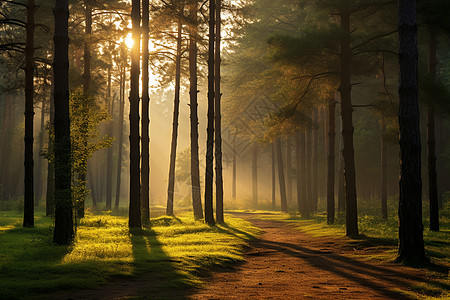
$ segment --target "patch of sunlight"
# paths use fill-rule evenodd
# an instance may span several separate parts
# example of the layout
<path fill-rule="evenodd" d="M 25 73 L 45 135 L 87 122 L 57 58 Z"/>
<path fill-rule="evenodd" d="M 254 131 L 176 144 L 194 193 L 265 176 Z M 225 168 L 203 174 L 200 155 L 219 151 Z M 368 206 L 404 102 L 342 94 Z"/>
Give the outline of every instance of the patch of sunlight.
<path fill-rule="evenodd" d="M 450 299 L 450 292 L 447 290 L 449 289 L 441 288 L 447 284 L 442 281 L 434 281 L 434 284 L 426 283 L 427 282 L 412 285 L 409 290 L 404 290 L 396 289 L 395 291 L 404 296 L 412 298 L 425 300 Z"/>
<path fill-rule="evenodd" d="M 98 217 L 88 216 L 80 222 L 72 250 L 61 259 L 63 264 L 86 261 L 92 260 L 97 261 L 133 262 L 131 239 L 126 226 L 126 220 L 121 218 L 104 216 Z"/>
<path fill-rule="evenodd" d="M 18 226 L 10 225 L 6 225 L 4 226 L 0 226 L 0 234 L 12 229 L 16 228 Z"/>
<path fill-rule="evenodd" d="M 295 228 L 297 229 L 307 233 L 312 236 L 315 237 L 338 236 L 342 236 L 345 235 L 345 231 L 344 227 L 337 227 L 335 226 L 329 227 L 321 223 L 315 223 L 311 224 L 306 224 Z"/>

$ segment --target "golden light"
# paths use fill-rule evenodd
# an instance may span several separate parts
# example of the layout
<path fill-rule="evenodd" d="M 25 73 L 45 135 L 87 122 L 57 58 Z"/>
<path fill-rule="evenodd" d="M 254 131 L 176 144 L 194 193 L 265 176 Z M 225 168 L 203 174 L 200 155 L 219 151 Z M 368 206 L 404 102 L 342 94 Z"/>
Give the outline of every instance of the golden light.
<path fill-rule="evenodd" d="M 127 48 L 131 49 L 133 45 L 133 41 L 131 33 L 128 33 L 125 39 L 125 43 L 127 47 Z"/>

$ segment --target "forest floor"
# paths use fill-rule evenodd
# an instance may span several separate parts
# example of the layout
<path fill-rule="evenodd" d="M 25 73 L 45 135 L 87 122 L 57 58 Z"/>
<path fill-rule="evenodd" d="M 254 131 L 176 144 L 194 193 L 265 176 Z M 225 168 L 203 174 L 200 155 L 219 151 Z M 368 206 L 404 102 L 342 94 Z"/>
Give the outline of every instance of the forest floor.
<path fill-rule="evenodd" d="M 262 230 L 260 237 L 251 241 L 245 251 L 245 261 L 232 268 L 216 267 L 202 274 L 205 284 L 195 289 L 164 289 L 164 291 L 148 293 L 148 287 L 154 285 L 159 279 L 153 274 L 139 276 L 132 280 L 117 279 L 101 288 L 53 295 L 53 299 L 230 299 L 406 299 L 417 299 L 421 289 L 428 289 L 423 298 L 442 297 L 442 289 L 447 296 L 449 287 L 445 280 L 446 275 L 421 269 L 411 268 L 393 263 L 382 262 L 362 258 L 396 247 L 391 245 L 373 247 L 369 244 L 356 247 L 344 236 L 329 236 L 315 237 L 296 229 L 296 224 L 274 220 L 264 219 L 264 214 L 246 213 L 233 213 L 234 216 L 246 219 Z"/>

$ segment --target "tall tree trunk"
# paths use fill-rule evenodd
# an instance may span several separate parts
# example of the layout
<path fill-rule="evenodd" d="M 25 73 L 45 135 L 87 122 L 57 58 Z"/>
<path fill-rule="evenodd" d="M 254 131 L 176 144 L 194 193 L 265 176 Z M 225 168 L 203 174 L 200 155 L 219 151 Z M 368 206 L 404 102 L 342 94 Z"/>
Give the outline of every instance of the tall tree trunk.
<path fill-rule="evenodd" d="M 142 138 L 142 142 L 141 146 L 142 150 L 141 163 L 141 182 L 142 180 L 141 192 L 142 220 L 147 223 L 150 219 L 149 184 L 150 169 L 149 164 L 149 147 L 150 143 L 149 132 L 149 87 L 149 51 L 148 47 L 149 39 L 149 0 L 142 0 L 142 117 L 141 122 Z"/>
<path fill-rule="evenodd" d="M 344 162 L 343 151 L 344 147 L 342 133 L 342 119 L 340 116 L 339 118 L 340 129 L 339 134 L 339 149 L 338 182 L 338 212 L 341 213 L 345 212 L 345 188 L 344 167 Z"/>
<path fill-rule="evenodd" d="M 214 135 L 214 86 L 214 62 L 215 58 L 214 53 L 215 48 L 214 44 L 215 38 L 215 0 L 209 0 L 209 39 L 208 62 L 208 101 L 207 124 L 206 170 L 205 179 L 205 221 L 210 225 L 214 225 L 213 204 L 213 167 Z"/>
<path fill-rule="evenodd" d="M 25 70 L 25 150 L 24 164 L 25 168 L 24 189 L 24 212 L 23 227 L 34 227 L 34 199 L 33 156 L 33 141 L 34 109 L 33 105 L 34 87 L 34 52 L 35 10 L 35 0 L 27 0 L 27 12 L 26 35 L 26 40 L 25 59 L 26 61 Z"/>
<path fill-rule="evenodd" d="M 306 147 L 307 149 L 306 134 L 306 130 L 302 128 L 301 139 L 301 175 L 301 182 L 302 180 L 301 188 L 302 186 L 301 193 L 301 205 L 302 203 L 301 213 L 304 218 L 310 218 L 310 212 L 308 202 L 307 191 L 308 181 L 307 177 L 309 177 L 307 169 L 307 166 L 309 161 L 307 158 L 307 152 Z"/>
<path fill-rule="evenodd" d="M 272 193 L 272 209 L 275 210 L 276 204 L 276 182 L 275 178 L 276 170 L 275 148 L 275 143 L 272 143 L 271 148 L 271 168 L 272 190 L 271 189 Z"/>
<path fill-rule="evenodd" d="M 37 206 L 38 207 L 42 198 L 43 179 L 42 164 L 43 159 L 40 155 L 40 153 L 43 149 L 44 145 L 45 127 L 45 102 L 43 99 L 41 109 L 40 130 L 39 137 L 38 152 L 36 156 L 36 167 L 35 194 L 35 206 Z"/>
<path fill-rule="evenodd" d="M 316 213 L 317 212 L 318 202 L 318 129 L 316 125 L 313 129 L 312 135 L 312 202 L 313 208 L 312 206 L 312 211 Z M 314 110 L 314 120 L 319 124 L 318 114 L 317 110 Z"/>
<path fill-rule="evenodd" d="M 427 144 L 428 168 L 429 190 L 430 220 L 430 231 L 439 231 L 439 205 L 438 196 L 437 179 L 436 156 L 435 120 L 435 111 L 432 103 L 428 104 L 427 120 L 428 118 L 427 127 Z M 437 59 L 436 54 L 437 50 L 435 31 L 431 27 L 430 32 L 429 51 L 428 66 L 428 70 L 434 81 L 435 81 L 436 75 Z"/>
<path fill-rule="evenodd" d="M 399 16 L 398 28 L 399 32 L 399 62 L 400 70 L 399 93 L 400 106 L 399 110 L 400 144 L 400 194 L 398 216 L 399 214 L 399 250 L 397 260 L 403 262 L 422 262 L 426 260 L 423 237 L 422 210 L 421 152 L 419 120 L 420 118 L 418 102 L 418 60 L 417 39 L 416 0 L 398 0 Z"/>
<path fill-rule="evenodd" d="M 215 97 L 214 95 L 215 103 L 215 114 L 214 118 L 215 122 L 215 155 L 216 187 L 216 219 L 218 223 L 224 223 L 223 206 L 223 186 L 222 163 L 222 148 L 221 125 L 221 91 L 220 87 L 221 79 L 220 75 L 221 55 L 221 0 L 216 0 L 216 32 L 215 55 Z"/>
<path fill-rule="evenodd" d="M 116 189 L 115 210 L 119 209 L 120 202 L 121 186 L 122 162 L 123 141 L 124 129 L 124 115 L 125 93 L 125 66 L 121 67 L 120 80 L 120 95 L 119 122 L 118 146 L 118 155 L 117 172 Z"/>
<path fill-rule="evenodd" d="M 193 210 L 195 219 L 203 219 L 203 210 L 201 202 L 200 177 L 199 172 L 198 132 L 198 104 L 197 97 L 198 93 L 197 86 L 197 52 L 198 26 L 197 21 L 198 3 L 194 2 L 190 5 L 189 14 L 190 18 L 193 23 L 190 27 L 189 38 L 189 70 L 190 92 L 189 90 L 190 98 L 190 111 L 191 153 L 191 174 L 192 196 Z"/>
<path fill-rule="evenodd" d="M 385 140 L 386 127 L 384 118 L 382 118 L 381 121 L 381 206 L 382 218 L 385 220 L 389 219 L 388 218 L 387 203 L 387 144 Z"/>
<path fill-rule="evenodd" d="M 302 192 L 303 188 L 302 181 L 302 167 L 301 169 L 302 163 L 302 157 L 301 134 L 300 129 L 297 129 L 295 133 L 295 144 L 296 166 L 296 178 L 297 200 L 298 209 L 299 213 L 303 213 L 302 200 Z"/>
<path fill-rule="evenodd" d="M 328 111 L 328 145 L 327 178 L 327 224 L 331 225 L 334 223 L 335 215 L 335 195 L 334 191 L 335 175 L 335 120 L 335 112 L 336 102 L 334 98 L 329 98 Z"/>
<path fill-rule="evenodd" d="M 47 181 L 46 200 L 46 216 L 54 216 L 55 204 L 55 169 L 54 160 L 49 160 L 48 163 Z M 52 83 L 51 84 L 50 109 L 50 118 L 49 116 L 50 127 L 48 139 L 48 155 L 54 155 L 54 140 L 53 136 L 54 126 L 54 76 L 52 75 L 51 79 Z"/>
<path fill-rule="evenodd" d="M 168 194 L 166 212 L 167 216 L 173 216 L 174 189 L 175 183 L 175 176 L 176 154 L 177 147 L 178 125 L 180 94 L 181 67 L 181 59 L 182 27 L 181 19 L 178 19 L 177 51 L 176 58 L 175 89 L 174 105 L 173 116 L 171 148 L 169 170 L 168 190 Z"/>
<path fill-rule="evenodd" d="M 341 27 L 343 32 L 341 36 L 340 71 L 340 85 L 339 89 L 341 96 L 341 106 L 342 128 L 343 141 L 344 147 L 343 151 L 344 161 L 345 190 L 346 204 L 346 236 L 354 236 L 358 235 L 357 211 L 356 180 L 355 175 L 354 151 L 353 140 L 353 130 L 351 92 L 351 65 L 352 55 L 350 43 L 350 20 L 351 10 L 347 5 L 343 5 L 345 6 L 340 12 Z"/>
<path fill-rule="evenodd" d="M 106 210 L 112 210 L 112 187 L 113 163 L 112 159 L 113 153 L 113 146 L 107 148 L 107 158 L 106 191 Z M 111 66 L 109 66 L 107 72 L 108 79 L 107 88 L 107 102 L 109 106 L 110 110 L 109 114 L 113 117 L 114 109 L 114 100 L 111 96 L 111 85 L 112 81 L 111 74 Z M 108 136 L 113 136 L 113 124 L 112 120 L 109 120 L 107 126 Z"/>
<path fill-rule="evenodd" d="M 280 189 L 281 205 L 281 209 L 283 212 L 287 212 L 287 207 L 286 190 L 284 172 L 283 167 L 282 150 L 282 146 L 280 138 L 277 138 L 277 157 L 278 167 L 279 183 Z"/>
<path fill-rule="evenodd" d="M 444 193 L 447 189 L 446 185 L 447 181 L 446 174 L 447 174 L 446 170 L 447 168 L 445 164 L 442 160 L 444 156 L 444 152 L 446 148 L 446 138 L 444 133 L 445 131 L 443 124 L 444 121 L 443 118 L 438 115 L 436 118 L 436 148 L 437 164 L 436 162 L 437 170 L 437 176 L 438 198 L 438 208 L 441 209 L 443 208 L 443 197 L 442 197 Z"/>
<path fill-rule="evenodd" d="M 329 130 L 328 121 L 329 114 L 328 109 L 328 105 L 325 105 L 322 112 L 323 113 L 321 117 L 323 131 L 324 141 L 324 155 L 323 160 L 327 162 L 328 156 L 328 134 Z M 321 181 L 322 185 L 319 189 L 319 197 L 323 196 L 326 200 L 327 196 L 327 182 L 323 180 Z"/>
<path fill-rule="evenodd" d="M 56 0 L 54 11 L 55 20 L 54 43 L 54 61 L 53 65 L 54 75 L 54 98 L 55 114 L 54 121 L 55 141 L 54 145 L 55 155 L 55 207 L 54 242 L 59 245 L 68 244 L 72 242 L 74 236 L 73 219 L 73 210 L 71 192 L 71 152 L 70 129 L 69 104 L 69 92 L 68 71 L 69 67 L 68 52 L 69 41 L 68 32 L 68 19 L 69 15 L 68 4 L 68 0 Z"/>
<path fill-rule="evenodd" d="M 306 198 L 305 205 L 307 208 L 308 212 L 314 214 L 312 199 L 312 148 L 312 129 L 309 127 L 306 128 L 305 143 L 305 151 L 306 155 L 305 166 L 306 186 L 305 184 L 306 190 Z"/>
<path fill-rule="evenodd" d="M 139 128 L 139 104 L 140 100 L 139 95 L 139 84 L 140 48 L 140 23 L 141 19 L 140 10 L 140 0 L 132 0 L 132 10 L 131 14 L 132 24 L 132 37 L 134 44 L 131 50 L 130 92 L 130 113 L 129 117 L 130 121 L 130 134 L 129 138 L 130 142 L 130 187 L 129 220 L 129 228 L 141 228 L 141 215 L 140 192 L 140 169 Z"/>
<path fill-rule="evenodd" d="M 252 198 L 253 204 L 255 208 L 258 206 L 258 182 L 257 177 L 258 154 L 258 149 L 257 142 L 253 142 L 252 151 Z"/>
<path fill-rule="evenodd" d="M 232 199 L 235 200 L 236 198 L 236 170 L 236 133 L 233 137 L 233 148 L 232 161 L 233 159 L 232 166 L 232 177 L 233 175 L 232 182 Z"/>
<path fill-rule="evenodd" d="M 286 183 L 287 191 L 287 201 L 289 204 L 292 200 L 292 160 L 291 156 L 292 152 L 291 142 L 291 138 L 289 135 L 287 138 L 287 144 L 286 148 L 287 152 L 286 159 L 287 164 L 286 173 L 287 177 L 286 175 L 287 185 Z"/>
<path fill-rule="evenodd" d="M 90 50 L 91 46 L 92 22 L 92 7 L 89 0 L 85 0 L 85 31 L 84 50 L 83 61 L 84 59 L 83 82 L 83 91 L 87 96 L 90 92 L 91 70 L 91 55 Z"/>

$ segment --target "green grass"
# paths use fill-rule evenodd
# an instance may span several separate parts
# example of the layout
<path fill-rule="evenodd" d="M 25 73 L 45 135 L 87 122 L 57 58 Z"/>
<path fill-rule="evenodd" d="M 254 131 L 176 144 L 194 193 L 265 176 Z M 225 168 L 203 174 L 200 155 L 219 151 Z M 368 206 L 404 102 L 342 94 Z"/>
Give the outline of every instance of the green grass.
<path fill-rule="evenodd" d="M 241 219 L 226 216 L 227 225 L 209 226 L 199 221 L 195 221 L 187 213 L 176 218 L 162 217 L 152 219 L 151 224 L 142 230 L 129 230 L 127 226 L 128 222 L 125 217 L 106 215 L 87 215 L 79 224 L 75 241 L 72 246 L 57 246 L 52 243 L 52 235 L 51 220 L 46 217 L 37 217 L 35 228 L 22 228 L 18 213 L 0 212 L 0 299 L 33 298 L 39 294 L 71 289 L 93 288 L 113 277 L 130 278 L 142 274 L 155 274 L 155 283 L 152 288 L 159 291 L 165 288 L 185 288 L 201 283 L 201 271 L 216 265 L 227 266 L 242 259 L 243 246 L 260 231 L 249 223 Z"/>

